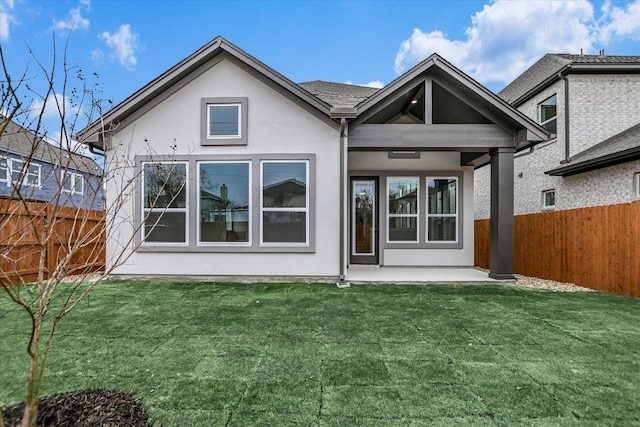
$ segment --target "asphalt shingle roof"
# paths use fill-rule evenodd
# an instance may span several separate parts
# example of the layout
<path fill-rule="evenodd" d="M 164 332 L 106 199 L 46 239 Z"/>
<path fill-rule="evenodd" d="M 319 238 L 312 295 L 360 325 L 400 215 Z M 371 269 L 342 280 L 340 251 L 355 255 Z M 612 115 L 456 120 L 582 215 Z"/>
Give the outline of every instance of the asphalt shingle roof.
<path fill-rule="evenodd" d="M 95 175 L 102 175 L 102 170 L 93 159 L 73 152 L 72 151 L 53 146 L 26 129 L 10 120 L 5 131 L 0 137 L 0 151 L 5 152 L 9 152 L 23 157 L 27 157 L 31 154 L 35 139 L 35 150 L 33 153 L 33 159 L 51 164 L 60 164 L 64 165 L 68 163 L 71 169 Z M 0 126 L 4 125 L 6 119 L 0 116 Z"/>
<path fill-rule="evenodd" d="M 559 175 L 563 176 L 613 165 L 627 161 L 640 155 L 640 122 L 634 126 L 599 143 L 583 151 L 572 157 L 571 162 L 563 166 L 547 172 L 552 175 Z"/>
<path fill-rule="evenodd" d="M 617 64 L 637 64 L 640 68 L 640 56 L 595 55 L 561 54 L 547 54 L 538 61 L 497 94 L 506 101 L 511 103 L 524 95 L 530 90 L 556 74 L 566 67 L 572 64 L 616 65 Z"/>
<path fill-rule="evenodd" d="M 317 80 L 315 81 L 300 83 L 298 85 L 311 94 L 315 96 L 333 107 L 345 107 L 349 108 L 354 107 L 374 94 L 381 89 L 362 86 L 338 83 Z"/>

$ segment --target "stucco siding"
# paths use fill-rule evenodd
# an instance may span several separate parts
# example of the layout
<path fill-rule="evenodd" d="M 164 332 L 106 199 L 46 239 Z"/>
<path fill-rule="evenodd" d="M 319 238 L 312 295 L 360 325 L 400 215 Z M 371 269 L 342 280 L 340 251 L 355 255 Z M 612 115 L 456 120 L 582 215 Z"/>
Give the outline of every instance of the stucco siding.
<path fill-rule="evenodd" d="M 215 161 L 226 155 L 244 156 L 306 154 L 313 155 L 315 171 L 315 187 L 307 190 L 315 194 L 316 209 L 315 222 L 315 248 L 314 252 L 296 253 L 295 249 L 285 253 L 219 252 L 171 252 L 135 251 L 127 262 L 116 270 L 115 274 L 130 275 L 251 276 L 337 276 L 339 272 L 339 205 L 340 186 L 339 177 L 339 132 L 228 59 L 218 63 L 113 136 L 108 154 L 111 165 L 118 163 L 116 159 L 131 159 L 135 156 L 174 155 Z M 201 97 L 248 97 L 248 111 L 247 146 L 200 146 Z M 134 223 L 124 220 L 114 230 L 108 246 L 108 260 L 119 252 L 119 244 L 134 232 Z M 134 200 L 129 196 L 119 215 L 125 218 L 134 218 Z M 113 198 L 119 195 L 119 187 L 115 181 L 109 188 L 108 196 Z M 125 176 L 135 178 L 133 169 L 127 168 Z M 190 209 L 195 209 L 195 200 L 189 200 Z M 190 184 L 195 185 L 193 173 Z"/>

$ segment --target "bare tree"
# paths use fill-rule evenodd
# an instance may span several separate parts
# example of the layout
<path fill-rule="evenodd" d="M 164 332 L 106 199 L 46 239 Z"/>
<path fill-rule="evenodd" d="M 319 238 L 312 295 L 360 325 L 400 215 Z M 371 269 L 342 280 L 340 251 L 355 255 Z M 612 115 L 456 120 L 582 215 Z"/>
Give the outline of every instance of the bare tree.
<path fill-rule="evenodd" d="M 134 222 L 132 218 L 121 218 L 122 207 L 134 194 L 134 188 L 141 172 L 131 163 L 133 158 L 125 153 L 97 172 L 99 179 L 78 178 L 74 171 L 82 170 L 83 158 L 77 154 L 84 142 L 71 140 L 79 126 L 85 125 L 103 113 L 103 108 L 109 101 L 103 99 L 97 83 L 89 83 L 82 70 L 69 66 L 66 56 L 67 46 L 61 56 L 55 51 L 55 41 L 52 66 L 45 66 L 32 55 L 36 71 L 28 70 L 14 78 L 7 66 L 8 62 L 0 45 L 0 61 L 2 68 L 0 79 L 0 141 L 15 138 L 28 139 L 27 149 L 11 162 L 0 154 L 0 179 L 5 179 L 12 188 L 11 194 L 0 198 L 0 284 L 10 299 L 28 314 L 30 321 L 30 334 L 25 345 L 30 360 L 22 427 L 36 426 L 39 400 L 58 324 L 92 289 L 126 261 L 136 247 L 136 236 L 145 220 Z M 171 169 L 163 169 L 154 182 L 158 194 L 166 194 L 169 200 L 149 200 L 150 204 L 171 205 L 171 200 L 184 189 L 176 188 Z M 103 201 L 101 210 L 91 209 L 102 196 L 102 187 L 107 181 L 117 186 L 113 200 Z M 131 220 L 135 233 L 115 236 L 109 232 L 115 223 Z M 54 111 L 59 128 L 51 136 L 44 127 L 45 111 Z M 36 183 L 34 164 L 44 155 L 54 162 L 49 174 L 39 170 Z M 46 201 L 35 201 L 35 188 L 44 186 L 52 188 Z M 106 261 L 105 248 L 109 239 L 117 239 L 117 249 Z M 73 190 L 79 190 L 82 184 L 80 205 L 74 206 Z M 152 229 L 161 222 L 157 215 L 146 227 Z M 0 411 L 0 427 L 5 425 Z"/>

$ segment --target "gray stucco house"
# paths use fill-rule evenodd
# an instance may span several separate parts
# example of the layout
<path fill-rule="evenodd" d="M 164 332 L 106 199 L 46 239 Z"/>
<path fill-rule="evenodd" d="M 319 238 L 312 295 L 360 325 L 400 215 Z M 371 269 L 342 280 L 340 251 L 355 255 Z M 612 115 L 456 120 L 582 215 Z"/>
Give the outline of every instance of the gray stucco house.
<path fill-rule="evenodd" d="M 474 263 L 474 169 L 489 162 L 494 171 L 486 185 L 491 193 L 492 240 L 490 278 L 513 279 L 513 156 L 549 139 L 549 132 L 435 53 L 381 89 L 318 81 L 297 84 L 219 36 L 153 80 L 81 131 L 78 138 L 105 152 L 107 165 L 115 158 L 128 158 L 132 167 L 107 185 L 107 201 L 119 197 L 120 180 L 134 180 L 136 188 L 132 198 L 124 200 L 107 243 L 107 263 L 122 250 L 122 242 L 134 237 L 127 263 L 116 268 L 115 276 L 181 276 L 349 280 L 349 270 L 364 265 L 387 267 L 472 267 Z"/>
<path fill-rule="evenodd" d="M 605 55 L 547 54 L 497 94 L 507 102 L 554 134 L 553 138 L 515 156 L 514 169 L 514 202 L 516 216 L 550 210 L 560 210 L 625 203 L 640 200 L 640 56 L 623 56 Z M 477 169 L 475 177 L 475 219 L 490 218 L 490 195 L 486 188 L 490 180 L 490 166 Z"/>
<path fill-rule="evenodd" d="M 102 168 L 91 158 L 52 145 L 16 123 L 0 117 L 0 125 L 8 125 L 0 138 L 0 198 L 21 198 L 28 201 L 46 202 L 70 207 L 99 210 L 104 209 L 104 193 L 102 185 Z"/>

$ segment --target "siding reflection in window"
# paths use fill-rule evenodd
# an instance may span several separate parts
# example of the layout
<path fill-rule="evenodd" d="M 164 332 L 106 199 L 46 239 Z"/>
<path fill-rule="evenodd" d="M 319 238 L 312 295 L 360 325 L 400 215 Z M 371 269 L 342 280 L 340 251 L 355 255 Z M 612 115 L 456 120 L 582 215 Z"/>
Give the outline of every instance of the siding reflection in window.
<path fill-rule="evenodd" d="M 388 242 L 418 242 L 418 195 L 419 181 L 417 177 L 389 177 L 387 183 L 388 202 L 387 206 L 388 228 Z"/>
<path fill-rule="evenodd" d="M 299 243 L 304 244 L 308 243 L 308 192 L 307 188 L 308 176 L 308 161 L 263 161 L 262 165 L 261 226 L 263 243 Z"/>
<path fill-rule="evenodd" d="M 215 163 L 200 163 L 199 170 L 200 242 L 249 242 L 250 218 L 249 207 L 250 181 L 250 162 L 217 162 Z"/>
<path fill-rule="evenodd" d="M 428 205 L 427 216 L 428 220 L 427 229 L 427 241 L 432 242 L 453 242 L 457 241 L 457 205 L 458 201 L 457 188 L 457 178 L 427 178 L 428 192 Z"/>

